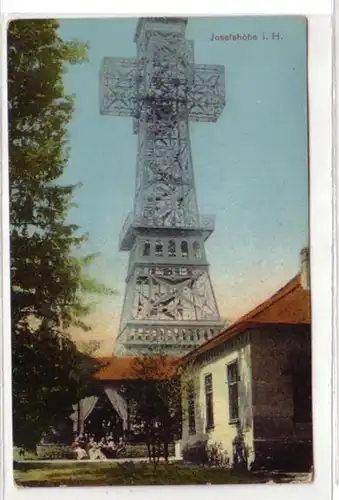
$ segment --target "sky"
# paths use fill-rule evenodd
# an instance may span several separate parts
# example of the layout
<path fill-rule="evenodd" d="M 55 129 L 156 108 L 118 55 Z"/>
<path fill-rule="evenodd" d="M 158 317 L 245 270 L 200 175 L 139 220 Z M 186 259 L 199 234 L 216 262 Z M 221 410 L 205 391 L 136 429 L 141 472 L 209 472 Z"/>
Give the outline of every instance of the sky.
<path fill-rule="evenodd" d="M 299 271 L 299 251 L 308 244 L 308 165 L 307 140 L 306 22 L 303 17 L 265 17 L 189 18 L 186 34 L 195 43 L 195 63 L 224 65 L 226 78 L 226 107 L 216 123 L 189 123 L 193 164 L 200 214 L 216 214 L 216 230 L 205 244 L 211 276 L 221 316 L 233 320 L 267 298 Z M 97 340 L 100 344 L 99 355 L 110 355 L 117 332 L 124 293 L 128 258 L 128 252 L 119 252 L 118 243 L 119 234 L 127 214 L 133 208 L 137 137 L 133 134 L 131 118 L 99 115 L 99 69 L 103 57 L 135 57 L 136 47 L 133 40 L 137 19 L 77 19 L 61 21 L 60 34 L 64 40 L 75 39 L 89 43 L 89 62 L 70 67 L 64 77 L 66 94 L 75 94 L 75 112 L 69 127 L 71 154 L 62 182 L 83 184 L 75 193 L 74 200 L 78 206 L 70 211 L 69 220 L 79 225 L 89 237 L 81 252 L 96 252 L 100 254 L 89 271 L 99 281 L 116 290 L 116 296 L 98 299 L 94 311 L 88 319 L 92 326 L 91 333 L 71 332 L 75 340 Z M 216 40 L 217 35 L 251 35 L 252 40 Z"/>

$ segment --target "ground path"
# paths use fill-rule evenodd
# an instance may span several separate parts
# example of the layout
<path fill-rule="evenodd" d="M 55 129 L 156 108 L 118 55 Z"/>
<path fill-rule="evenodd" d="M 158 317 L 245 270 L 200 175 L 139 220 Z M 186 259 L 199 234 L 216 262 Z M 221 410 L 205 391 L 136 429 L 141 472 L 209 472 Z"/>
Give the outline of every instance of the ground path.
<path fill-rule="evenodd" d="M 70 468 L 80 466 L 83 464 L 86 468 L 90 464 L 96 468 L 105 464 L 109 465 L 129 463 L 130 464 L 137 463 L 146 465 L 150 462 L 147 457 L 139 457 L 137 458 L 119 458 L 99 460 L 95 460 L 85 459 L 81 460 L 65 459 L 51 459 L 47 460 L 39 459 L 26 459 L 15 460 L 15 464 L 20 468 L 26 466 L 33 469 L 43 467 L 45 465 L 50 468 L 52 463 L 55 465 L 56 469 L 60 466 L 64 468 L 67 464 Z M 312 481 L 312 473 L 306 473 L 294 472 L 290 473 L 275 471 L 261 471 L 259 472 L 253 472 L 253 477 L 260 478 L 260 482 L 264 482 L 268 484 L 280 483 L 307 483 Z M 208 468 L 212 471 L 218 469 L 214 467 L 204 467 L 193 464 L 187 463 L 173 456 L 169 458 L 169 462 L 177 465 L 185 469 L 195 469 L 200 470 L 204 469 L 207 473 Z M 160 463 L 164 462 L 164 458 L 160 458 Z"/>
<path fill-rule="evenodd" d="M 84 459 L 80 460 L 74 459 L 25 459 L 15 460 L 16 463 L 23 464 L 45 464 L 49 463 L 62 464 L 78 464 L 79 462 L 84 463 L 115 463 L 136 462 L 134 463 L 143 462 L 147 462 L 149 461 L 147 457 L 138 457 L 134 458 L 124 458 L 102 459 L 98 460 Z M 169 462 L 175 462 L 175 461 L 179 462 L 176 457 L 169 457 Z M 165 460 L 162 458 L 160 458 L 160 462 L 163 462 Z"/>

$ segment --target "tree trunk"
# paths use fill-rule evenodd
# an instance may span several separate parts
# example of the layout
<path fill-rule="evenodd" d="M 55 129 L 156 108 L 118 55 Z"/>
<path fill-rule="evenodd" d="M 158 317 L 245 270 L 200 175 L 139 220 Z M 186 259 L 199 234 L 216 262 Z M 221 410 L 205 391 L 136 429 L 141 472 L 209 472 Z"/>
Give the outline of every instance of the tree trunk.
<path fill-rule="evenodd" d="M 152 459 L 153 469 L 155 470 L 157 466 L 157 461 L 156 444 L 154 440 L 152 442 Z"/>
<path fill-rule="evenodd" d="M 150 463 L 152 462 L 151 447 L 151 445 L 149 441 L 148 440 L 147 444 L 148 458 Z"/>
<path fill-rule="evenodd" d="M 169 444 L 167 440 L 167 438 L 165 438 L 164 441 L 164 459 L 166 464 L 168 464 L 169 454 Z"/>
<path fill-rule="evenodd" d="M 157 448 L 157 463 L 159 463 L 161 455 L 161 441 L 158 437 Z"/>

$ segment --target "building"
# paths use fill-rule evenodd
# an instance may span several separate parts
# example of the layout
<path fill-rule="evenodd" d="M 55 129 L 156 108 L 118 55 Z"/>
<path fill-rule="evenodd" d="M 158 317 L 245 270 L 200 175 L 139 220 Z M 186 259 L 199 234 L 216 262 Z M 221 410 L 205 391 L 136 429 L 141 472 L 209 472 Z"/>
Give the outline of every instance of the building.
<path fill-rule="evenodd" d="M 96 358 L 99 367 L 93 376 L 95 389 L 92 394 L 80 400 L 74 407 L 74 411 L 71 416 L 74 433 L 104 434 L 110 432 L 118 436 L 123 436 L 128 439 L 135 433 L 134 424 L 130 414 L 128 400 L 126 396 L 126 389 L 137 384 L 147 383 L 151 384 L 156 382 L 173 378 L 176 373 L 178 358 L 167 356 L 155 356 L 145 359 L 134 357 L 113 356 Z"/>
<path fill-rule="evenodd" d="M 208 342 L 186 355 L 181 362 L 184 369 L 182 380 L 184 395 L 183 401 L 186 417 L 183 424 L 181 448 L 184 452 L 205 443 L 220 443 L 234 465 L 297 470 L 308 469 L 312 464 L 311 342 L 311 325 L 308 254 L 308 249 L 301 251 L 301 268 L 299 273 L 271 297 Z"/>

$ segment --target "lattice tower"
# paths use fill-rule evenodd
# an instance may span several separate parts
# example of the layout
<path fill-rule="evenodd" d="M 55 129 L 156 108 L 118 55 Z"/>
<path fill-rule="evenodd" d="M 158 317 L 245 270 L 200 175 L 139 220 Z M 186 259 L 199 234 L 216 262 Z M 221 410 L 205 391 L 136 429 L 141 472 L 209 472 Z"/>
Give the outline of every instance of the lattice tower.
<path fill-rule="evenodd" d="M 143 18 L 138 21 L 135 38 L 137 49 L 137 59 L 104 57 L 100 74 L 100 114 L 132 117 L 134 133 L 138 135 L 135 202 L 133 210 L 127 217 L 120 234 L 120 250 L 130 252 L 124 301 L 118 337 L 115 346 L 115 355 L 135 355 L 151 353 L 183 354 L 218 333 L 222 325 L 209 274 L 209 267 L 205 252 L 205 242 L 214 229 L 214 216 L 199 215 L 194 179 L 189 132 L 189 121 L 216 122 L 225 105 L 224 66 L 194 64 L 193 42 L 185 39 L 187 20 L 182 18 Z"/>

